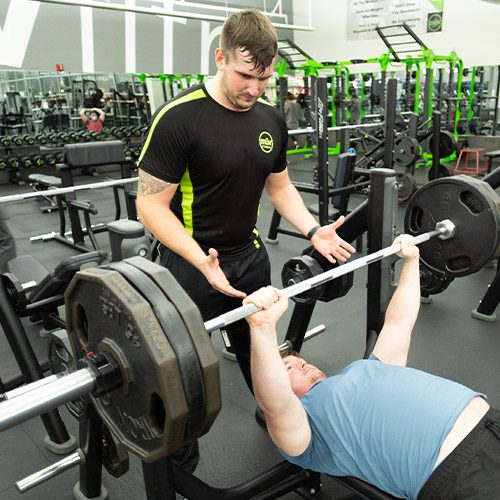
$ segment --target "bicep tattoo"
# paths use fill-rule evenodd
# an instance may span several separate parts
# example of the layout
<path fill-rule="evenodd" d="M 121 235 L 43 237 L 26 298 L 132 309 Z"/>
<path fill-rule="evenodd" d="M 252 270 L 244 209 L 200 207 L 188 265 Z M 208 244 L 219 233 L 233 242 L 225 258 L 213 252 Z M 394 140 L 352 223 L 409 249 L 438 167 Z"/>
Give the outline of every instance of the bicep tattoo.
<path fill-rule="evenodd" d="M 164 181 L 153 176 L 139 169 L 139 176 L 138 189 L 137 194 L 140 196 L 146 196 L 160 193 L 169 187 L 171 183 Z"/>

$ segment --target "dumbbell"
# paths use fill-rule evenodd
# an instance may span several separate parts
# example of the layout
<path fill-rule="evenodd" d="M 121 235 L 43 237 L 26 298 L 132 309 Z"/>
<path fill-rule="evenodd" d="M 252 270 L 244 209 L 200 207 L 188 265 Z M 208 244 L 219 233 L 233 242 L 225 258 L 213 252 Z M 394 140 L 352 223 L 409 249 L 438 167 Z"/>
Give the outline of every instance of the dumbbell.
<path fill-rule="evenodd" d="M 8 159 L 7 157 L 7 162 L 8 168 L 12 169 L 16 169 L 19 168 L 20 164 L 19 159 L 16 157 L 9 157 Z"/>
<path fill-rule="evenodd" d="M 12 137 L 12 143 L 16 146 L 20 146 L 23 144 L 23 140 L 22 136 L 18 135 L 16 135 Z"/>
<path fill-rule="evenodd" d="M 55 155 L 52 153 L 46 153 L 43 157 L 47 165 L 55 165 L 57 162 Z"/>
<path fill-rule="evenodd" d="M 35 138 L 38 143 L 43 145 L 48 143 L 48 139 L 47 135 L 43 133 L 40 133 L 35 135 Z"/>
<path fill-rule="evenodd" d="M 43 156 L 39 154 L 34 154 L 36 155 L 32 155 L 32 161 L 34 166 L 38 167 L 42 167 L 46 165 L 46 161 L 44 157 Z"/>
<path fill-rule="evenodd" d="M 35 144 L 35 138 L 33 135 L 29 134 L 24 134 L 24 135 L 20 137 L 22 138 L 23 142 L 29 145 L 31 145 Z"/>
<path fill-rule="evenodd" d="M 27 156 L 22 156 L 19 161 L 22 168 L 29 168 L 33 166 L 33 162 L 31 157 Z"/>
<path fill-rule="evenodd" d="M 12 144 L 12 140 L 10 136 L 5 136 L 0 138 L 0 144 L 4 147 L 8 147 Z"/>
<path fill-rule="evenodd" d="M 1 158 L 0 159 L 0 170 L 5 170 L 8 166 L 7 161 L 5 159 Z"/>
<path fill-rule="evenodd" d="M 51 132 L 53 133 L 49 133 L 47 137 L 49 143 L 50 142 L 52 144 L 56 144 L 60 141 L 59 140 L 58 136 L 55 133 Z"/>

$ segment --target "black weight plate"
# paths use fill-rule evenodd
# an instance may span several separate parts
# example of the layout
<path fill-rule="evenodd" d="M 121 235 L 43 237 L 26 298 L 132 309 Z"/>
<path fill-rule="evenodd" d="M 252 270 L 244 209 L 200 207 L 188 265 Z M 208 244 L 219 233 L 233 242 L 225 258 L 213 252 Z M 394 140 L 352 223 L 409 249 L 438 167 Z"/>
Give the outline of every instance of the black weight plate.
<path fill-rule="evenodd" d="M 409 202 L 405 216 L 405 229 L 408 234 L 417 235 L 434 229 L 437 222 L 448 219 L 456 225 L 455 237 L 445 240 L 434 238 L 420 245 L 420 253 L 422 262 L 433 271 L 455 277 L 469 275 L 479 270 L 500 251 L 500 198 L 490 186 L 480 180 L 461 175 L 435 180 L 426 184 L 417 191 Z"/>
<path fill-rule="evenodd" d="M 409 136 L 401 135 L 395 139 L 394 146 L 393 159 L 394 163 L 404 168 L 408 168 L 412 166 L 418 159 L 420 153 L 419 144 L 417 140 Z"/>
<path fill-rule="evenodd" d="M 445 274 L 436 272 L 431 270 L 421 263 L 420 264 L 420 288 L 423 296 L 434 295 L 438 294 L 446 290 L 454 278 Z"/>
<path fill-rule="evenodd" d="M 218 359 L 198 308 L 168 270 L 155 264 L 148 260 L 140 257 L 127 258 L 128 263 L 138 268 L 152 279 L 173 304 L 189 332 L 192 341 L 197 351 L 199 362 L 202 370 L 205 390 L 205 418 L 199 435 L 205 434 L 210 428 L 221 409 L 221 400 L 220 381 Z"/>
<path fill-rule="evenodd" d="M 281 275 L 283 287 L 287 288 L 301 282 L 318 275 L 322 273 L 323 269 L 315 259 L 307 255 L 303 255 L 303 256 L 292 258 L 285 263 L 282 269 Z M 302 304 L 310 304 L 318 300 L 324 291 L 324 285 L 319 285 L 291 298 L 297 303 Z"/>
<path fill-rule="evenodd" d="M 173 305 L 152 280 L 139 269 L 125 261 L 111 263 L 101 267 L 118 271 L 150 304 L 172 348 L 176 355 L 184 390 L 184 393 L 188 407 L 188 418 L 186 424 L 185 436 L 186 442 L 197 437 L 205 414 L 205 393 L 203 377 L 197 353 L 188 330 Z"/>
<path fill-rule="evenodd" d="M 122 386 L 100 397 L 91 396 L 96 410 L 110 430 L 128 450 L 147 463 L 153 462 L 178 450 L 185 444 L 184 437 L 188 411 L 176 356 L 151 306 L 118 271 L 100 268 L 89 268 L 77 272 L 65 294 L 65 315 L 68 334 L 74 356 L 79 359 L 88 352 L 109 352 L 118 364 L 123 382 Z"/>
<path fill-rule="evenodd" d="M 416 180 L 412 174 L 406 172 L 404 173 L 397 173 L 396 177 L 398 189 L 398 202 L 404 202 L 410 199 L 417 189 Z"/>

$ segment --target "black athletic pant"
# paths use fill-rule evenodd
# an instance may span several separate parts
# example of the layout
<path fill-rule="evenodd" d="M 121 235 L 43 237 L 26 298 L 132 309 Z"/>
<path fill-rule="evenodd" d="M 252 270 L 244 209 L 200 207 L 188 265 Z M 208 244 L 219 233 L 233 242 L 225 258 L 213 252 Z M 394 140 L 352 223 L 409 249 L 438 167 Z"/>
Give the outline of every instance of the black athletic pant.
<path fill-rule="evenodd" d="M 490 409 L 480 422 L 471 432 L 433 472 L 419 493 L 418 500 L 494 500 L 500 498 L 500 410 Z"/>
<path fill-rule="evenodd" d="M 203 320 L 206 321 L 238 307 L 242 305 L 242 299 L 227 296 L 213 289 L 204 276 L 193 266 L 180 256 L 161 245 L 160 250 L 160 264 L 169 270 L 200 310 Z M 239 259 L 219 257 L 220 266 L 231 285 L 238 290 L 249 294 L 262 287 L 270 284 L 270 265 L 268 255 L 263 244 L 259 241 L 260 247 L 251 249 L 247 254 Z M 253 392 L 250 369 L 250 338 L 248 322 L 241 320 L 225 327 L 227 333 L 242 372 L 249 389 Z M 195 469 L 199 459 L 197 442 L 189 443 L 171 458 L 182 467 L 191 472 Z"/>
<path fill-rule="evenodd" d="M 200 310 L 203 320 L 206 321 L 241 306 L 242 299 L 227 296 L 215 290 L 198 270 L 177 254 L 161 246 L 160 253 L 160 264 L 169 270 Z M 262 287 L 270 284 L 270 265 L 268 256 L 264 246 L 260 243 L 260 248 L 251 249 L 250 253 L 237 260 L 219 258 L 221 268 L 231 285 L 238 290 L 249 294 Z M 246 382 L 252 392 L 252 386 L 250 368 L 250 346 L 249 327 L 246 320 L 241 320 L 226 327 L 226 331 L 236 356 Z"/>

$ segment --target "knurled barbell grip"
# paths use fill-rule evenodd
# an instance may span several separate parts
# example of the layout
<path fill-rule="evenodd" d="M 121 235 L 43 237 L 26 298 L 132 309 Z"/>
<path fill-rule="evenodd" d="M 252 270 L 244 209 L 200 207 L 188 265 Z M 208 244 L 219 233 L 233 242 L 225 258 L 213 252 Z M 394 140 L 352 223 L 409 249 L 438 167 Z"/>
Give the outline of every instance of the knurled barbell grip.
<path fill-rule="evenodd" d="M 330 281 L 357 269 L 365 266 L 389 256 L 398 253 L 401 249 L 401 245 L 397 244 L 382 249 L 373 253 L 346 263 L 320 274 L 281 290 L 285 296 L 289 298 L 300 294 L 326 282 Z M 203 324 L 209 333 L 240 320 L 260 310 L 255 304 L 246 304 L 210 320 Z M 417 245 L 426 241 L 436 236 L 445 237 L 449 237 L 453 236 L 455 227 L 450 221 L 441 221 L 436 225 L 436 229 L 419 235 L 413 238 Z"/>

